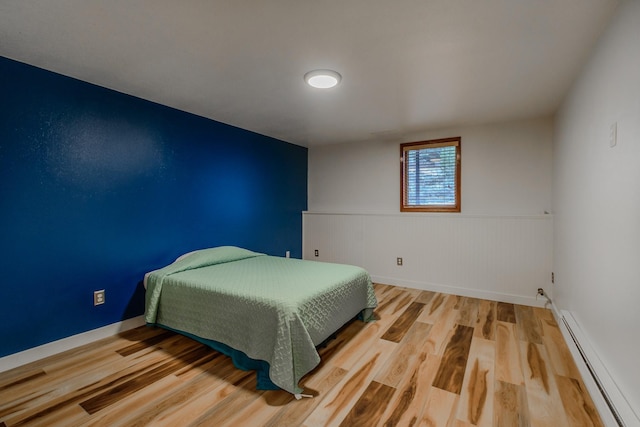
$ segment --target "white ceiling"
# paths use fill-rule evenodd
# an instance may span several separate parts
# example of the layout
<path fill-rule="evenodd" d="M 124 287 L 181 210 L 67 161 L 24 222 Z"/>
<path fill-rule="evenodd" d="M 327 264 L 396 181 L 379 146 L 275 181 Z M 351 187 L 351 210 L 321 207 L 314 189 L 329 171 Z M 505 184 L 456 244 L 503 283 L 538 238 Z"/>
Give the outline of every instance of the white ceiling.
<path fill-rule="evenodd" d="M 389 138 L 402 139 L 405 135 L 435 128 L 553 115 L 618 3 L 614 0 L 171 0 L 0 0 L 0 55 L 303 146 Z M 315 68 L 331 68 L 343 75 L 340 86 L 323 92 L 306 86 L 302 75 Z"/>

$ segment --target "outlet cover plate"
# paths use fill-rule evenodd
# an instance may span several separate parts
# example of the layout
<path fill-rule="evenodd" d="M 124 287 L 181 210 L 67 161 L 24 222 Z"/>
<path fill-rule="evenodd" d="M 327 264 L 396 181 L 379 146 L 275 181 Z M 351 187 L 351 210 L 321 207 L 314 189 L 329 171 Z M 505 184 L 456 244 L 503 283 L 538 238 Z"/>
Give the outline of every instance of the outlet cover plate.
<path fill-rule="evenodd" d="M 101 305 L 105 303 L 105 290 L 97 290 L 99 291 L 94 291 L 94 306 Z"/>

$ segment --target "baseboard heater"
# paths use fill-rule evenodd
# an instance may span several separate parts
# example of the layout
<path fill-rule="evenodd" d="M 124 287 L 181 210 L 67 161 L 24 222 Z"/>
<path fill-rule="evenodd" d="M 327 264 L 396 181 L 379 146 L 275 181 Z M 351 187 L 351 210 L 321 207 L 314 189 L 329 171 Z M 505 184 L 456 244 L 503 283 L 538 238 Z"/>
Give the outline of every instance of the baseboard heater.
<path fill-rule="evenodd" d="M 640 421 L 599 359 L 583 334 L 578 324 L 571 313 L 567 311 L 562 311 L 561 315 L 561 319 L 576 349 L 608 408 L 612 416 L 620 427 L 625 427 L 636 426 Z"/>

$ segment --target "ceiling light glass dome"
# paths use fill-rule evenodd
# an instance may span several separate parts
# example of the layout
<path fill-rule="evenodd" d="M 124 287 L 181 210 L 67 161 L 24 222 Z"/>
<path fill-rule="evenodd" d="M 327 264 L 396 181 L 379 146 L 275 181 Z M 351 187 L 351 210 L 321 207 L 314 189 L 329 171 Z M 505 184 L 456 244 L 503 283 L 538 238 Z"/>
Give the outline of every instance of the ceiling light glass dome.
<path fill-rule="evenodd" d="M 323 89 L 331 88 L 337 85 L 341 80 L 341 75 L 335 71 L 331 70 L 314 70 L 305 74 L 304 79 L 310 86 Z"/>

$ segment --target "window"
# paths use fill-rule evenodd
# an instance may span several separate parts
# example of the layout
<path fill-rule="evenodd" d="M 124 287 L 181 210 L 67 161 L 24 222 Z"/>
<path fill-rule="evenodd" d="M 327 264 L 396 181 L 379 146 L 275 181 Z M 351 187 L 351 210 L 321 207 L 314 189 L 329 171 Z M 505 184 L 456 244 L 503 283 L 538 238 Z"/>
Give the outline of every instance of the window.
<path fill-rule="evenodd" d="M 460 193 L 461 137 L 401 144 L 401 212 L 461 212 Z"/>

